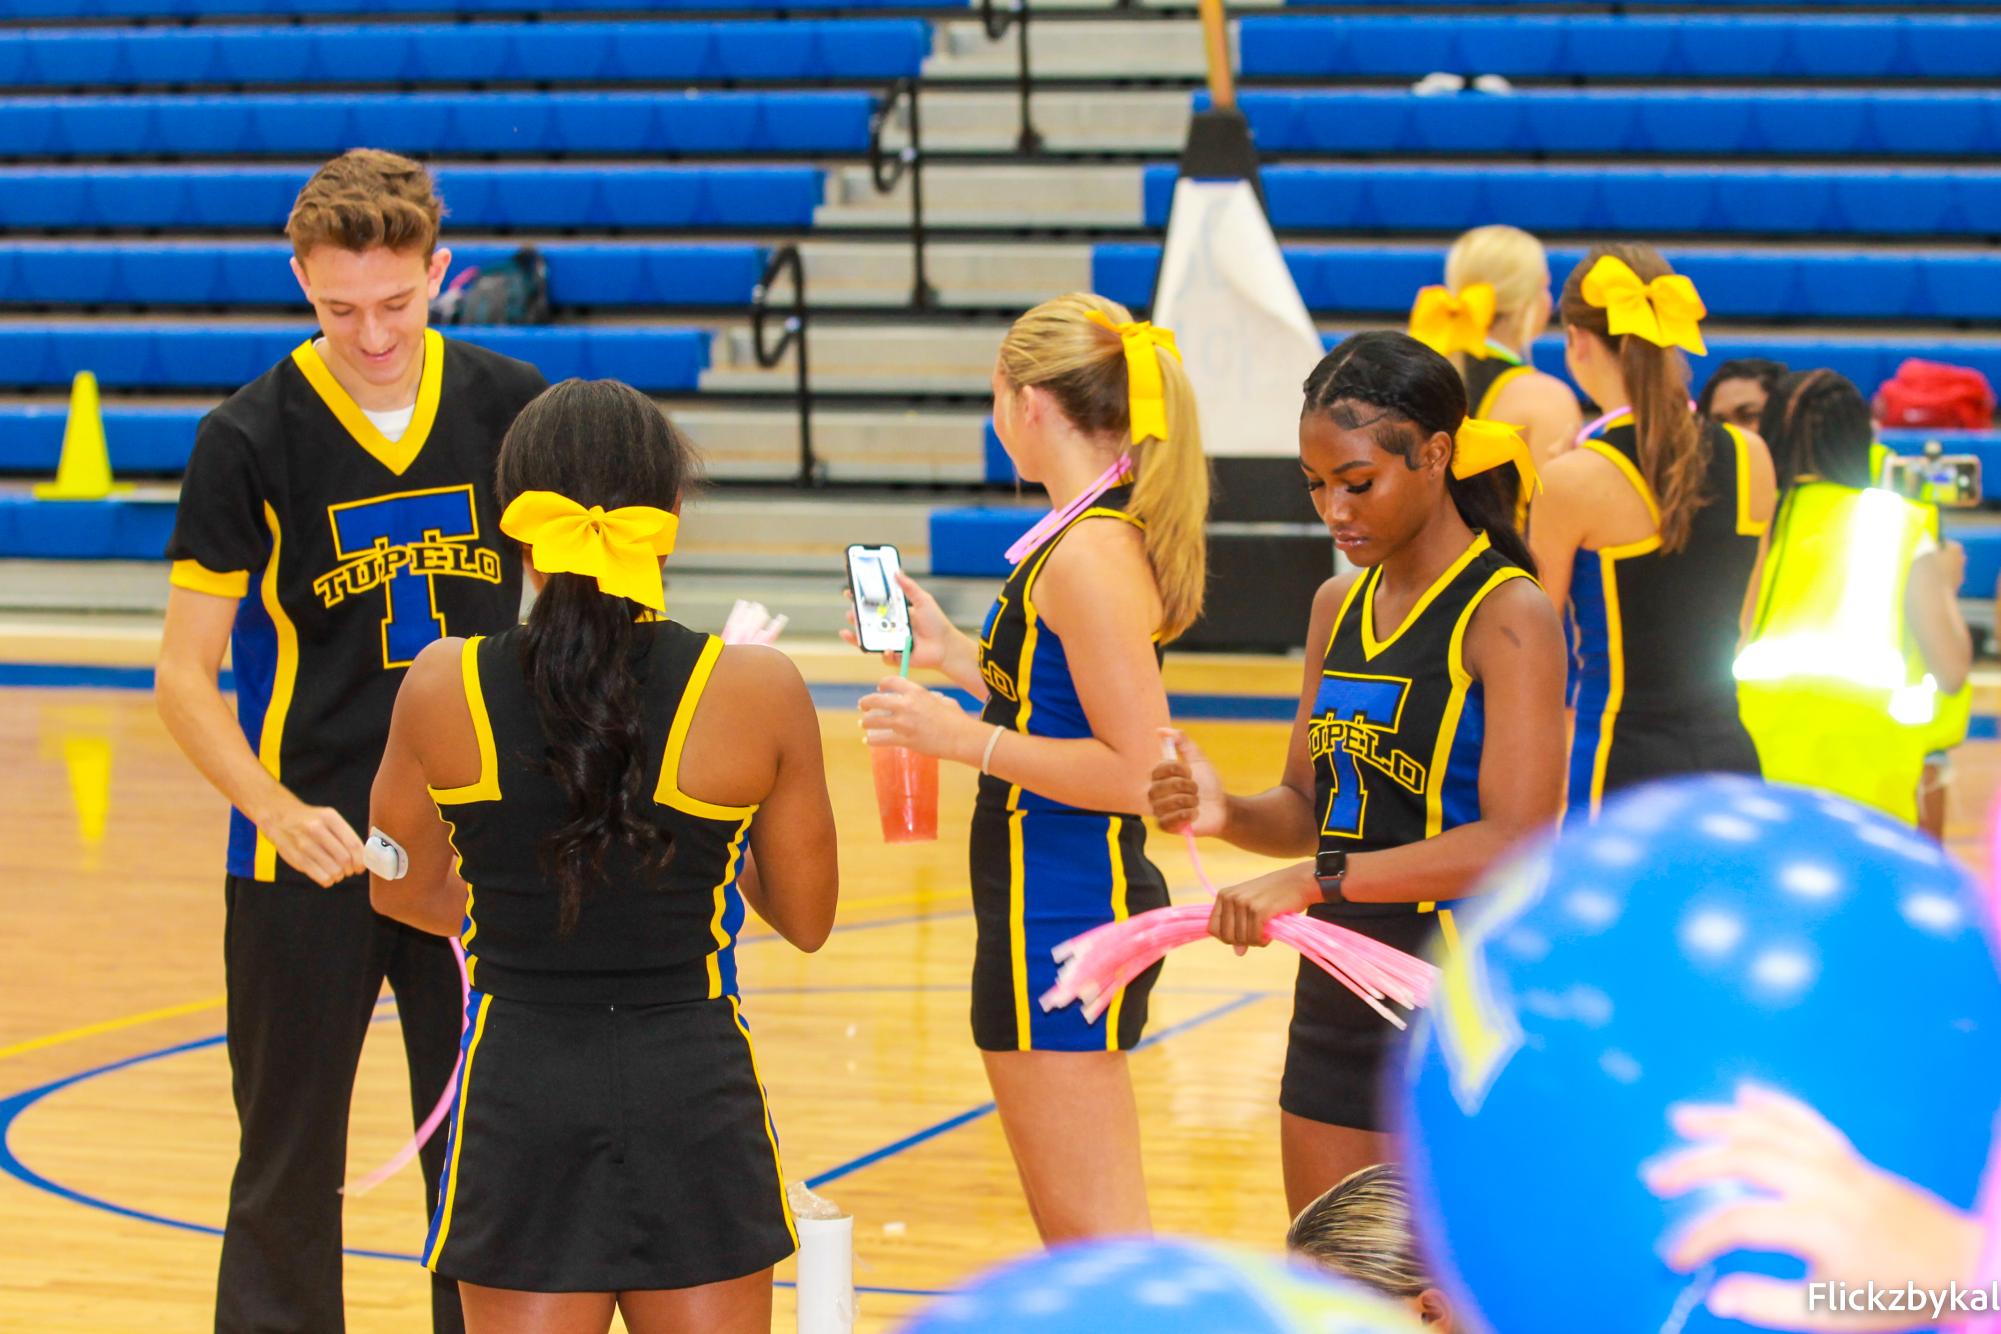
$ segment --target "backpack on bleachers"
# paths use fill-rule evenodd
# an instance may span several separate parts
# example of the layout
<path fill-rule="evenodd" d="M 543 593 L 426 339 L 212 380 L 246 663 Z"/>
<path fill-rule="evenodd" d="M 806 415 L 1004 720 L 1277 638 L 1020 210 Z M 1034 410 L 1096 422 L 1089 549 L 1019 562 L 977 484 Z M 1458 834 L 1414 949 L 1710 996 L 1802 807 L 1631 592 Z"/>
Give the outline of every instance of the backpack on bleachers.
<path fill-rule="evenodd" d="M 1881 386 L 1872 405 L 1874 418 L 1882 426 L 1901 428 L 1986 430 L 1992 427 L 1996 405 L 1995 394 L 1985 375 L 1974 369 L 1914 358 L 1902 362 L 1893 378 Z"/>
<path fill-rule="evenodd" d="M 547 261 L 535 247 L 523 247 L 507 260 L 492 266 L 467 268 L 432 304 L 432 322 L 444 325 L 537 325 L 551 322 Z"/>

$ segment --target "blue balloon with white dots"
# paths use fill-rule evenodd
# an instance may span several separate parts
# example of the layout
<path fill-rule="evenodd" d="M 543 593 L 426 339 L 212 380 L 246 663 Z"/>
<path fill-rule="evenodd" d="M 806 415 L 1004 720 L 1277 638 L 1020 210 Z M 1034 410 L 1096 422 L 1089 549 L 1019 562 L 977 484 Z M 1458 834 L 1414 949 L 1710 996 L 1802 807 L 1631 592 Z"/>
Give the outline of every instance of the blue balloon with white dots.
<path fill-rule="evenodd" d="M 1974 1205 L 2001 1096 L 2001 986 L 1978 886 L 1930 839 L 1881 815 L 1827 794 L 1709 775 L 1643 787 L 1607 803 L 1599 817 L 1498 870 L 1459 918 L 1460 948 L 1443 956 L 1441 983 L 1405 1051 L 1398 1116 L 1422 1227 L 1435 1262 L 1460 1300 L 1498 1331 L 1632 1330 L 1705 1332 L 1748 1328 L 1709 1314 L 1700 1303 L 1716 1273 L 1745 1270 L 1799 1279 L 1804 1265 L 1788 1256 L 1735 1254 L 1707 1274 L 1679 1275 L 1661 1260 L 1663 1237 L 1720 1201 L 1714 1190 L 1663 1202 L 1640 1181 L 1641 1165 L 1680 1145 L 1667 1116 L 1677 1102 L 1730 1102 L 1745 1079 L 1783 1090 L 1817 1108 L 1866 1158 L 1965 1209 Z"/>
<path fill-rule="evenodd" d="M 903 1334 L 1230 1334 L 1424 1334 L 1416 1316 L 1382 1298 L 1314 1271 L 1244 1250 L 1182 1240 L 1139 1238 L 1073 1244 L 1006 1263 L 926 1308 L 902 1328 Z"/>

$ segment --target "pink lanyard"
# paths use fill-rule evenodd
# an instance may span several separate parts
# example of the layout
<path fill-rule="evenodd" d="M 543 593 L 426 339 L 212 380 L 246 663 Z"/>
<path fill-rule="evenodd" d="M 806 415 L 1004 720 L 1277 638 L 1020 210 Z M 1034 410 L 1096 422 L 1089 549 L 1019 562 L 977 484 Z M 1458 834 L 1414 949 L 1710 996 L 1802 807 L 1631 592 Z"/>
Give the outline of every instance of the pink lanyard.
<path fill-rule="evenodd" d="M 1075 519 L 1112 488 L 1130 475 L 1132 468 L 1130 455 L 1121 455 L 1089 489 L 1060 511 L 1053 511 L 1040 520 L 1006 550 L 1005 559 L 1012 565 L 1037 548 L 1054 533 Z"/>
<path fill-rule="evenodd" d="M 1574 439 L 1573 447 L 1581 447 L 1586 441 L 1595 437 L 1599 431 L 1620 416 L 1632 412 L 1630 405 L 1615 408 L 1582 427 Z"/>

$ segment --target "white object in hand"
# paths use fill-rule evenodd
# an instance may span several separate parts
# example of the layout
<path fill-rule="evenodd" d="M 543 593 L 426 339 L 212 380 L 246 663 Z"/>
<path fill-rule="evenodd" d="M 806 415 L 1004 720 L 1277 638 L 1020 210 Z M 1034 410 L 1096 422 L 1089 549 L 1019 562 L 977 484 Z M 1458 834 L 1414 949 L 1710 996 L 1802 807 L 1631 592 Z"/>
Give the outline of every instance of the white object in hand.
<path fill-rule="evenodd" d="M 789 621 L 784 615 L 775 616 L 760 603 L 737 600 L 726 620 L 721 637 L 726 644 L 773 644 Z"/>
<path fill-rule="evenodd" d="M 401 880 L 408 872 L 408 854 L 396 841 L 377 829 L 371 828 L 363 847 L 363 859 L 366 870 L 383 880 Z"/>

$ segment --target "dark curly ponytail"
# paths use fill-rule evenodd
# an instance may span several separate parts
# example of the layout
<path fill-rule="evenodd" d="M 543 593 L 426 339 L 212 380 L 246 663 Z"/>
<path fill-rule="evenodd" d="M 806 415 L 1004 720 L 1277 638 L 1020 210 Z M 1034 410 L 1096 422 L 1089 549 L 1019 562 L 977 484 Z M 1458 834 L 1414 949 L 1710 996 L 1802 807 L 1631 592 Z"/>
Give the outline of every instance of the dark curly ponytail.
<path fill-rule="evenodd" d="M 520 656 L 547 742 L 542 765 L 559 783 L 568 801 L 568 821 L 544 840 L 541 866 L 558 883 L 558 932 L 574 930 L 590 882 L 602 876 L 606 855 L 617 842 L 658 866 L 673 855 L 669 837 L 643 814 L 648 799 L 642 785 L 648 761 L 634 660 L 640 604 L 602 593 L 593 578 L 563 573 L 548 575 L 520 636 Z M 586 506 L 673 508 L 695 480 L 695 460 L 689 445 L 654 401 L 622 382 L 569 379 L 546 390 L 522 410 L 502 442 L 496 488 L 503 508 L 524 491 L 552 491 Z"/>

